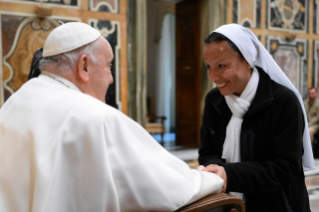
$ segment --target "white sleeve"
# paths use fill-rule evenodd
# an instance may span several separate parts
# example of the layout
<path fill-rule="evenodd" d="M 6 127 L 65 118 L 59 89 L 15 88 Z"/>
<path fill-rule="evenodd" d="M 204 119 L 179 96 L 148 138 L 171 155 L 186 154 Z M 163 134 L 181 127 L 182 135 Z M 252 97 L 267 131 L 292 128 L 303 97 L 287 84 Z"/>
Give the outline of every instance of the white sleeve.
<path fill-rule="evenodd" d="M 41 192 L 35 192 L 41 194 L 40 203 L 37 211 L 59 211 L 76 212 L 78 207 L 85 211 L 110 211 L 114 212 L 145 211 L 173 211 L 189 203 L 212 193 L 218 193 L 222 188 L 223 180 L 214 174 L 190 169 L 188 165 L 168 152 L 160 145 L 138 124 L 117 110 L 107 107 L 107 113 L 103 114 L 93 111 L 82 113 L 73 110 L 74 114 L 64 122 L 64 126 L 57 139 L 64 142 L 55 142 L 56 146 L 49 148 L 50 154 L 46 153 L 47 161 L 41 158 L 41 169 L 45 169 L 46 176 L 42 180 L 40 173 L 37 179 L 38 182 L 48 186 L 41 186 Z"/>
<path fill-rule="evenodd" d="M 215 193 L 219 193 L 221 191 L 224 180 L 215 174 L 213 173 L 202 171 L 197 170 L 193 169 L 194 170 L 191 170 L 194 176 L 194 195 L 185 205 L 189 204 L 208 195 Z"/>
<path fill-rule="evenodd" d="M 172 211 L 212 193 L 219 193 L 223 185 L 223 180 L 215 174 L 201 171 L 193 170 L 183 161 L 177 158 L 168 152 L 151 137 L 147 131 L 138 124 L 123 114 L 114 114 L 117 117 L 109 118 L 105 123 L 105 134 L 107 154 L 111 162 L 111 171 L 113 176 L 114 182 L 120 202 L 129 203 L 129 207 L 133 207 L 141 211 Z M 120 208 L 124 211 L 129 211 L 129 208 Z"/>

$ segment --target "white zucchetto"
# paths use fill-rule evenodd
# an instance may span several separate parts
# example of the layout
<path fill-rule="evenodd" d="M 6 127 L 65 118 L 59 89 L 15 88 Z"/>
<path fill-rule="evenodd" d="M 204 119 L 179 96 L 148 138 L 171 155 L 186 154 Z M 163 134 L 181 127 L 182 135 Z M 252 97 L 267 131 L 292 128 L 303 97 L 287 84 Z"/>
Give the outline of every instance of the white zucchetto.
<path fill-rule="evenodd" d="M 80 22 L 70 22 L 61 25 L 53 30 L 49 35 L 44 45 L 43 52 L 43 57 L 47 57 L 52 56 L 71 51 L 88 44 L 98 39 L 102 35 L 99 31 L 88 25 Z"/>

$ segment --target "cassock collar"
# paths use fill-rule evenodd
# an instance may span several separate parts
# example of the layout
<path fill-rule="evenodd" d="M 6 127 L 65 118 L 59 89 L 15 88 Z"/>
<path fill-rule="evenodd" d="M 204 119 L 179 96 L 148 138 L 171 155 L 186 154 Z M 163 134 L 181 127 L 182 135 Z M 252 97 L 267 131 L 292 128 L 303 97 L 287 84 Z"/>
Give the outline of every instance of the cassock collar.
<path fill-rule="evenodd" d="M 56 74 L 50 73 L 52 72 L 44 71 L 43 71 L 39 77 L 44 77 L 51 80 L 56 82 L 59 83 L 59 84 L 71 89 L 74 90 L 81 92 L 82 92 L 77 86 L 68 80 Z"/>

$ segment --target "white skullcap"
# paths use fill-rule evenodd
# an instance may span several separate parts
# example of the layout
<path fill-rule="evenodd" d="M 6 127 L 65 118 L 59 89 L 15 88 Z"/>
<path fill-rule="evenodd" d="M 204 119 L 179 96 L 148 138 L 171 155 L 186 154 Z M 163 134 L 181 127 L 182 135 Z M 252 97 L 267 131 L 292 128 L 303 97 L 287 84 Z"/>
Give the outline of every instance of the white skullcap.
<path fill-rule="evenodd" d="M 43 57 L 47 57 L 52 56 L 71 51 L 78 48 L 90 43 L 97 39 L 102 35 L 99 31 L 88 25 L 80 22 L 69 22 L 58 27 L 53 30 L 49 35 L 45 42 L 43 50 Z"/>
<path fill-rule="evenodd" d="M 299 92 L 284 73 L 268 52 L 260 42 L 253 32 L 247 28 L 241 26 L 237 24 L 230 24 L 226 25 L 223 25 L 211 33 L 216 32 L 221 34 L 225 36 L 235 44 L 251 67 L 257 66 L 261 68 L 269 75 L 271 79 L 280 84 L 288 88 L 294 92 L 298 98 L 302 109 L 303 110 L 305 126 L 303 136 L 303 143 L 304 153 L 302 159 L 303 167 L 304 171 L 311 170 L 315 168 L 312 150 L 308 127 L 307 115 L 306 114 L 302 98 Z"/>

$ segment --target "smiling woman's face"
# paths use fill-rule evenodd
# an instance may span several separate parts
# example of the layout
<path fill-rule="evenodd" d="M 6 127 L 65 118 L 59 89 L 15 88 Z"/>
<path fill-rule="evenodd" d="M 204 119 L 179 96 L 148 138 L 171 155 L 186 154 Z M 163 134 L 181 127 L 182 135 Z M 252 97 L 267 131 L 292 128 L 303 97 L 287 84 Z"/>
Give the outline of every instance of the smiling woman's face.
<path fill-rule="evenodd" d="M 220 91 L 222 95 L 227 96 L 225 95 L 235 94 L 239 96 L 244 90 L 250 78 L 252 73 L 249 65 L 245 59 L 240 58 L 239 53 L 233 50 L 227 41 L 223 40 L 210 43 L 205 45 L 204 52 L 204 61 L 206 65 L 207 69 L 207 73 L 210 80 L 214 82 Z"/>

